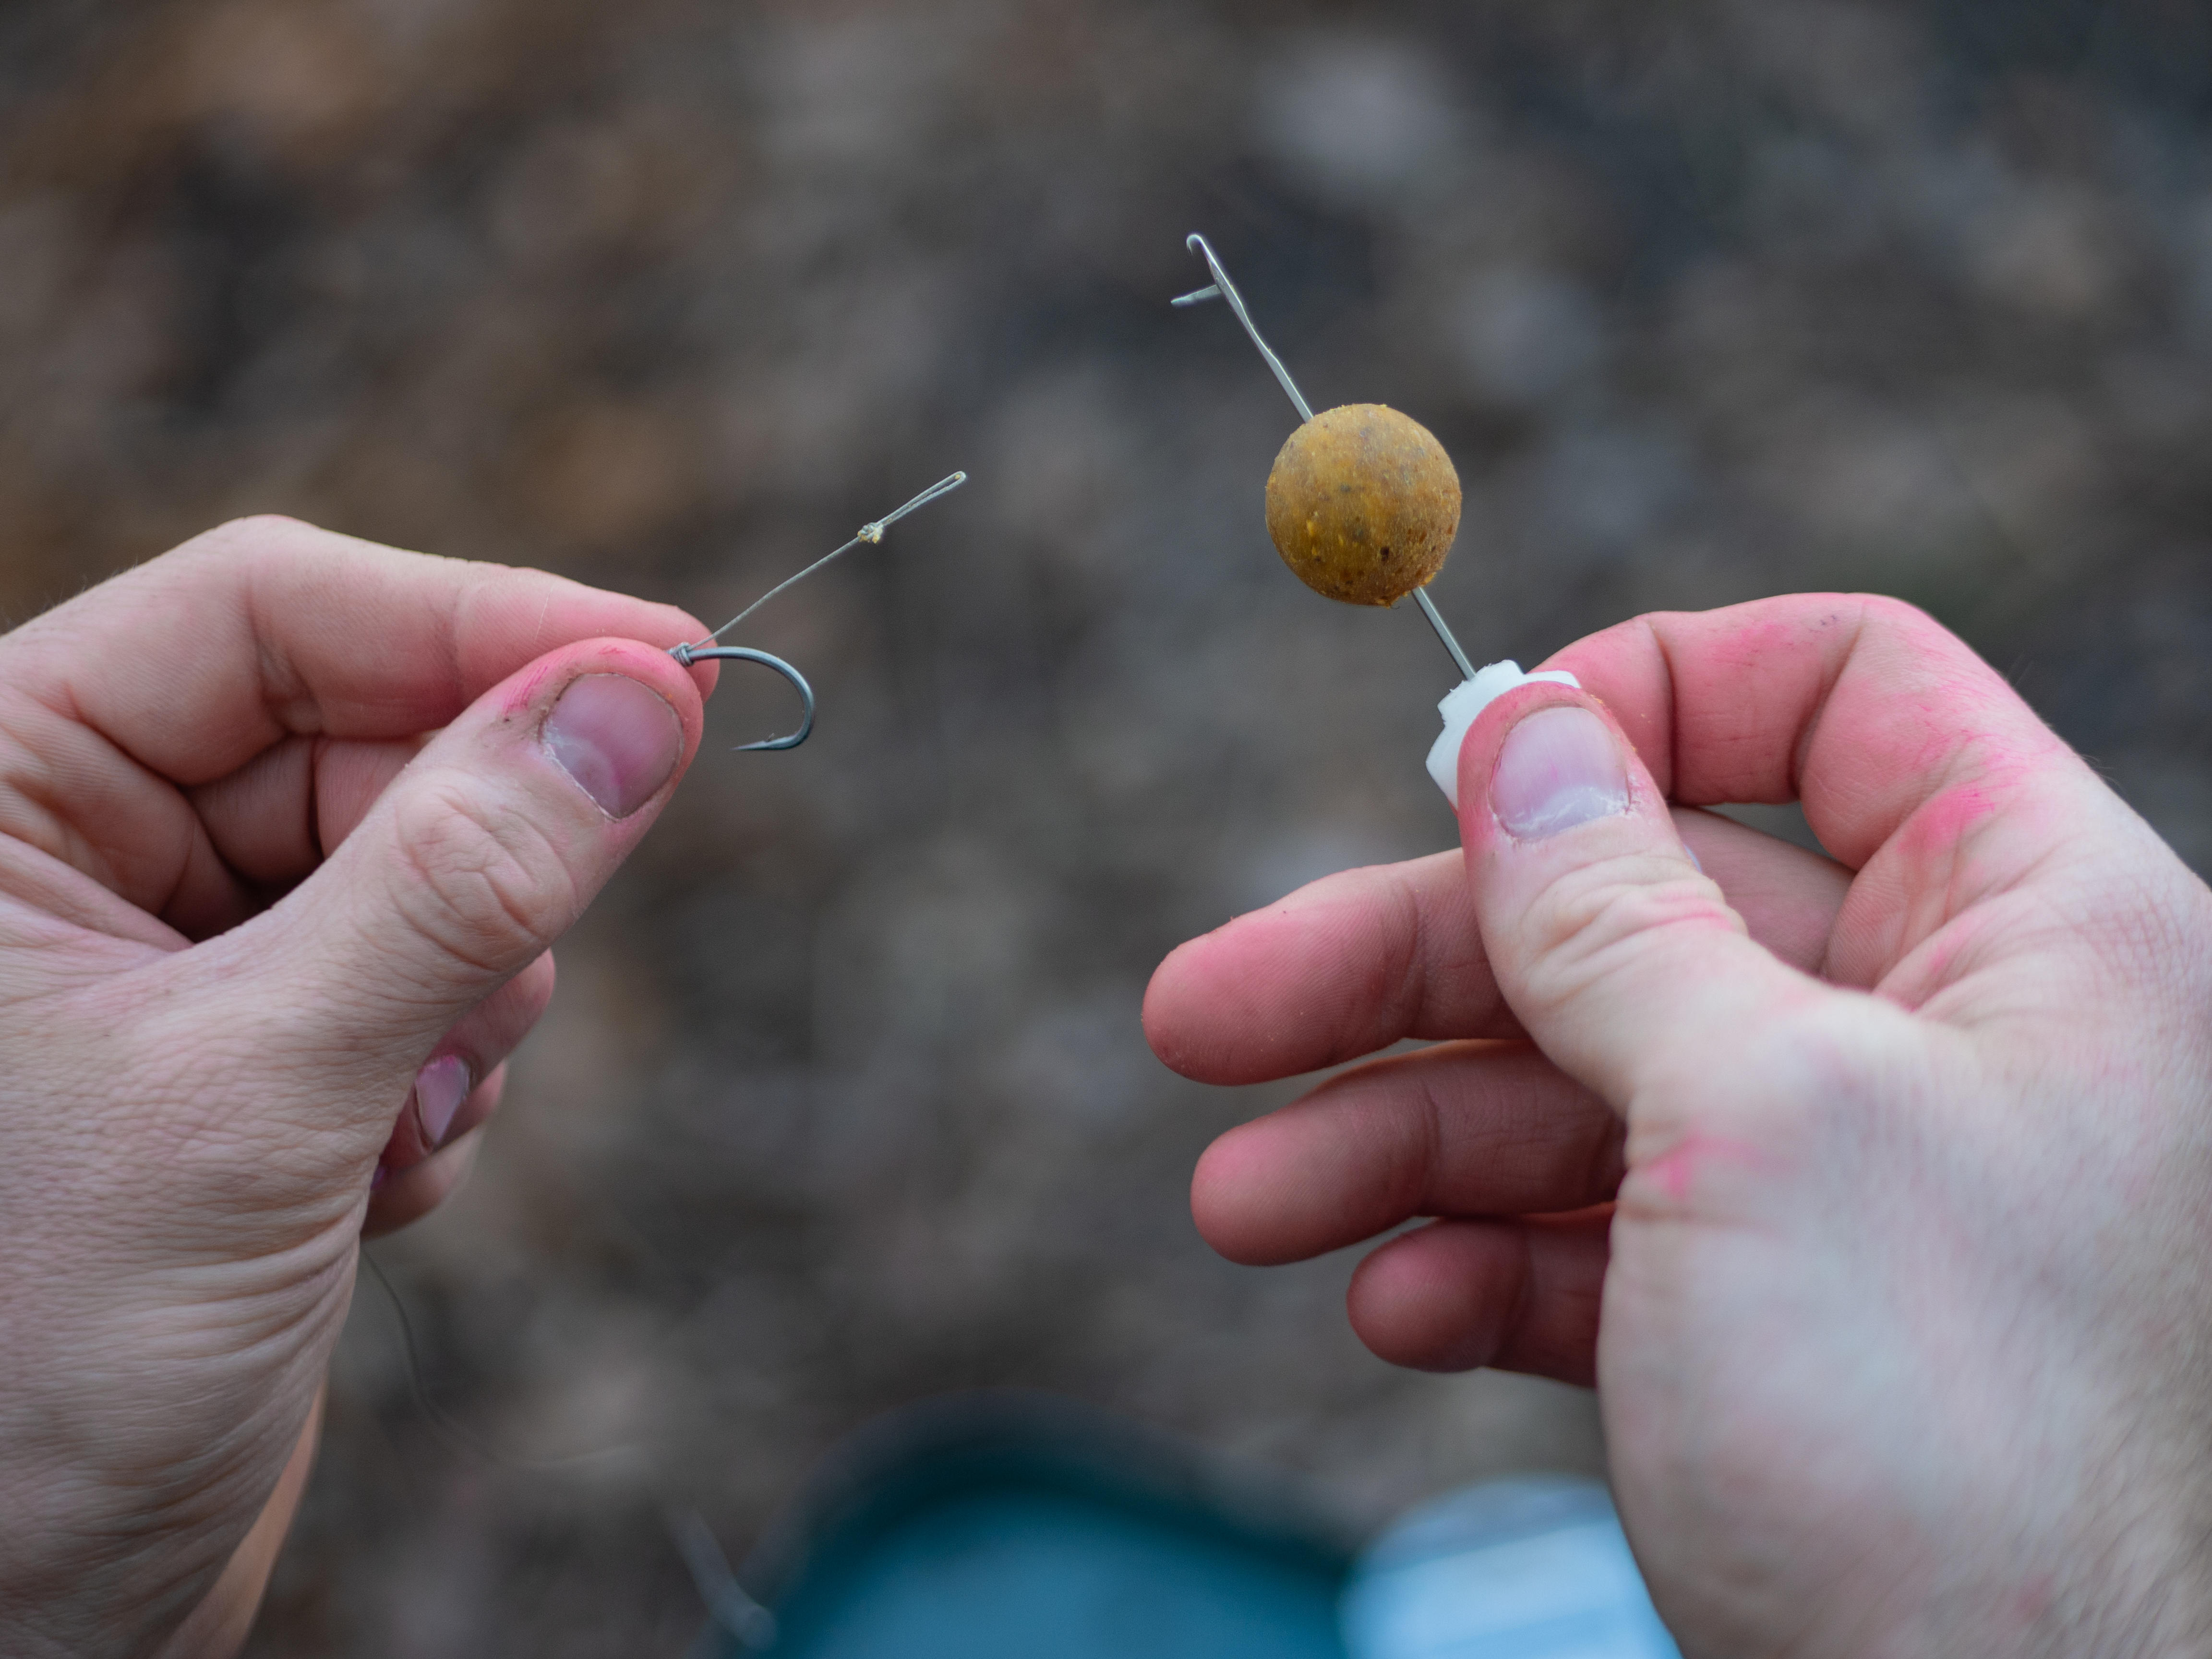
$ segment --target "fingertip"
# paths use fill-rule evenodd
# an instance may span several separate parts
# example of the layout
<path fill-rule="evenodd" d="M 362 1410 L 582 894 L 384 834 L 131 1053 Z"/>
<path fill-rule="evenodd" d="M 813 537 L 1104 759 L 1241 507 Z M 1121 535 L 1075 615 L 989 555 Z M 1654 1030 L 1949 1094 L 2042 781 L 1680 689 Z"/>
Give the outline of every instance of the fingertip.
<path fill-rule="evenodd" d="M 492 1068 L 481 1083 L 472 1090 L 456 1115 L 440 1151 L 458 1142 L 484 1127 L 495 1114 L 503 1097 L 509 1073 L 508 1062 L 501 1061 Z"/>
<path fill-rule="evenodd" d="M 672 781 L 684 753 L 685 739 L 680 719 L 666 698 L 647 684 L 618 673 L 599 672 L 580 675 L 562 692 L 546 718 L 542 734 L 544 748 L 555 764 L 611 819 L 626 819 L 655 797 Z"/>
<path fill-rule="evenodd" d="M 1546 659 L 1540 667 L 1572 672 L 1582 688 L 1618 726 L 1653 777 L 1662 795 L 1674 788 L 1671 724 L 1674 707 L 1665 651 L 1658 646 L 1656 629 L 1671 613 L 1656 613 L 1631 619 L 1578 641 Z"/>
<path fill-rule="evenodd" d="M 480 1073 L 480 1080 L 463 1083 L 466 1091 L 456 1101 L 448 1097 L 443 1105 L 435 1104 L 432 1097 L 439 1071 L 456 1062 L 471 1066 L 463 1078 L 478 1077 L 474 1059 L 464 1053 L 450 1053 L 433 1059 L 417 1074 L 416 1084 L 392 1127 L 380 1156 L 374 1190 L 380 1192 L 392 1180 L 414 1169 L 489 1120 L 503 1097 L 508 1063 L 503 1059 L 489 1063 Z"/>
<path fill-rule="evenodd" d="M 258 952 L 256 970 L 281 975 L 296 1001 L 313 987 L 329 1061 L 352 1075 L 373 1050 L 380 1066 L 417 1068 L 428 1047 L 468 1012 L 530 968 L 571 925 L 654 821 L 697 749 L 703 711 L 697 688 L 672 657 L 630 638 L 582 640 L 545 653 L 479 698 L 418 753 L 325 864 L 271 913 L 281 930 L 276 950 Z"/>
<path fill-rule="evenodd" d="M 1174 949 L 1152 972 L 1144 994 L 1140 1009 L 1140 1021 L 1147 1042 L 1157 1058 L 1173 1070 L 1182 1073 L 1180 1032 L 1176 1018 L 1181 992 L 1181 960 L 1192 946 L 1188 943 Z"/>
<path fill-rule="evenodd" d="M 1212 962 L 1218 930 L 1180 945 L 1164 958 L 1152 974 L 1143 999 L 1139 1018 L 1148 1044 L 1159 1060 L 1178 1074 L 1200 1081 L 1215 1081 L 1218 1042 L 1208 1042 L 1206 1032 L 1219 1022 L 1218 1007 L 1222 976 Z"/>
<path fill-rule="evenodd" d="M 1192 1217 L 1202 1237 L 1219 1255 L 1241 1266 L 1275 1266 L 1297 1257 L 1284 1254 L 1273 1236 L 1279 1230 L 1269 1224 L 1280 1206 L 1275 1200 L 1280 1182 L 1279 1161 L 1269 1156 L 1268 1138 L 1259 1123 L 1242 1125 L 1217 1138 L 1200 1156 L 1194 1173 L 1191 1192 Z"/>
<path fill-rule="evenodd" d="M 669 641 L 669 649 L 678 644 L 693 644 L 711 637 L 711 631 L 702 619 L 682 607 L 663 604 L 657 608 L 672 621 L 672 635 Z M 696 665 L 713 667 L 713 660 Z"/>
<path fill-rule="evenodd" d="M 1502 1328 L 1526 1278 L 1525 1258 L 1507 1229 L 1477 1223 L 1435 1222 L 1381 1245 L 1361 1261 L 1346 1291 L 1346 1310 L 1355 1333 L 1370 1351 L 1390 1364 L 1431 1372 L 1457 1372 L 1480 1368 L 1496 1357 Z"/>
<path fill-rule="evenodd" d="M 508 992 L 516 1000 L 515 1019 L 523 1035 L 534 1027 L 550 1006 L 559 981 L 555 952 L 550 950 L 538 956 L 509 982 Z"/>
<path fill-rule="evenodd" d="M 671 619 L 671 625 L 656 637 L 668 637 L 670 649 L 678 644 L 696 646 L 713 639 L 712 632 L 702 620 L 680 608 L 665 605 L 659 607 Z M 704 700 L 711 697 L 719 683 L 722 660 L 709 657 L 679 665 Z"/>
<path fill-rule="evenodd" d="M 1349 1044 L 1339 1036 L 1349 1018 L 1344 1005 L 1358 1006 L 1367 947 L 1350 924 L 1317 928 L 1296 913 L 1305 907 L 1307 889 L 1262 910 L 1246 914 L 1176 949 L 1156 970 L 1145 997 L 1143 1018 L 1147 1040 L 1162 1062 L 1191 1079 L 1224 1086 L 1284 1079 L 1335 1063 L 1394 1040 Z M 1329 1012 L 1317 1018 L 1312 1006 L 1317 998 Z"/>
<path fill-rule="evenodd" d="M 1596 819 L 1648 811 L 1662 800 L 1632 739 L 1604 702 L 1585 690 L 1540 681 L 1516 688 L 1497 699 L 1470 727 L 1462 748 L 1459 801 L 1463 846 L 1470 852 L 1495 844 L 1541 842 Z"/>
<path fill-rule="evenodd" d="M 1618 725 L 1595 699 L 1561 686 L 1528 688 L 1497 722 L 1479 721 L 1462 760 L 1462 824 L 1467 871 L 1476 895 L 1482 936 L 1502 994 L 1529 1036 L 1561 1069 L 1625 1111 L 1639 1097 L 1638 1083 L 1726 1042 L 1800 987 L 1772 954 L 1752 943 L 1746 924 L 1721 887 L 1698 870 L 1656 784 Z"/>
<path fill-rule="evenodd" d="M 534 726 L 538 752 L 606 816 L 618 823 L 657 812 L 696 758 L 704 734 L 704 695 L 692 672 L 665 652 L 630 639 L 608 638 L 578 642 L 544 656 L 498 692 L 498 723 Z"/>
<path fill-rule="evenodd" d="M 1510 1220 L 1442 1219 L 1389 1242 L 1363 1261 L 1347 1291 L 1347 1310 L 1357 1335 L 1381 1358 L 1410 1369 L 1443 1372 L 1494 1366 L 1585 1387 L 1595 1382 L 1599 1316 L 1609 1253 L 1610 1204 L 1580 1211 Z"/>

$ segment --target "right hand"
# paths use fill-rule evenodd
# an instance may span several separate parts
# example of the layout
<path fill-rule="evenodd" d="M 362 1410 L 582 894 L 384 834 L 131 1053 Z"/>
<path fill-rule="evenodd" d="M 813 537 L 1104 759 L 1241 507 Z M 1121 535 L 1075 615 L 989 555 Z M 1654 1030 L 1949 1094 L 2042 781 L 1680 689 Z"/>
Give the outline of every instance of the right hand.
<path fill-rule="evenodd" d="M 1884 600 L 1811 597 L 1637 621 L 1554 658 L 1588 689 L 1526 686 L 1486 709 L 1462 748 L 1462 856 L 1333 878 L 1177 951 L 1155 976 L 1146 1012 L 1155 1049 L 1188 1076 L 1241 1084 L 1331 1065 L 1413 1036 L 1459 1040 L 1355 1068 L 1210 1149 L 1194 1188 L 1200 1226 L 1225 1255 L 1255 1264 L 1304 1258 L 1435 1216 L 1370 1255 L 1350 1291 L 1354 1326 L 1386 1358 L 1442 1369 L 1492 1364 L 1598 1383 L 1620 1507 L 1662 1612 L 1692 1655 L 1903 1656 L 2203 1654 L 2212 1635 L 2212 892 L 1971 652 L 1917 611 Z M 1836 866 L 1671 805 L 1798 799 Z"/>

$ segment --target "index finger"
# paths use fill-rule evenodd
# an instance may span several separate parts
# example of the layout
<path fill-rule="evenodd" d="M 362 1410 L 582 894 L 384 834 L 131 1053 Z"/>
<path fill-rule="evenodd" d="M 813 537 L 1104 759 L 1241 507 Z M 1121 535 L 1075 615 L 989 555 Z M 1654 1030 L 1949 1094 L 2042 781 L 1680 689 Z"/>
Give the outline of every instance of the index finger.
<path fill-rule="evenodd" d="M 1802 799 L 1809 823 L 1840 866 L 1697 814 L 1678 814 L 1678 826 L 1758 939 L 1792 964 L 1850 985 L 1867 985 L 1974 890 L 1948 880 L 1962 840 L 2009 820 L 1997 810 L 2024 781 L 2061 767 L 2086 780 L 2086 769 L 1996 674 L 1933 619 L 1900 602 L 1870 596 L 1808 595 L 1764 600 L 1706 613 L 1663 613 L 1639 618 L 1580 641 L 1551 659 L 1608 705 L 1668 799 L 1686 806 Z M 1462 861 L 1456 857 L 1336 878 L 1180 949 L 1160 968 L 1146 1000 L 1146 1024 L 1157 1053 L 1176 1070 L 1214 1082 L 1252 1082 L 1338 1063 L 1407 1037 L 1506 1037 L 1521 1034 L 1484 957 Z M 2002 879 L 2007 861 L 1980 860 L 1975 879 Z M 1893 853 L 1851 880 L 1887 844 Z"/>
<path fill-rule="evenodd" d="M 1178 948 L 1156 971 L 1143 1005 L 1146 1032 L 1158 1057 L 1177 1072 L 1207 1082 L 1237 1085 L 1292 1076 L 1373 1053 L 1402 1039 L 1516 1037 L 1523 1032 L 1502 995 L 1484 951 L 1462 854 L 1455 850 L 1395 866 L 1338 873 Z M 1806 972 L 1822 972 L 1832 922 L 1850 878 L 1835 862 L 1712 814 L 1685 810 L 1676 814 L 1679 830 L 1761 945 Z"/>
<path fill-rule="evenodd" d="M 282 518 L 263 517 L 227 524 L 39 617 L 7 639 L 7 680 L 99 733 L 138 765 L 186 787 L 226 775 L 281 738 L 295 735 L 378 739 L 404 738 L 442 726 L 491 686 L 546 651 L 581 639 L 613 635 L 671 647 L 705 631 L 680 609 L 596 590 L 543 572 L 404 552 Z"/>
<path fill-rule="evenodd" d="M 1668 799 L 1681 805 L 1800 801 L 1814 834 L 1855 875 L 1825 962 L 1829 976 L 1918 1007 L 1960 970 L 1970 957 L 1938 951 L 1921 961 L 1913 953 L 1946 924 L 1987 897 L 2031 878 L 2063 840 L 2053 825 L 2096 820 L 2117 808 L 2117 799 L 2000 675 L 1933 618 L 1901 601 L 1870 595 L 1801 595 L 1761 600 L 1705 613 L 1656 613 L 1587 638 L 1552 659 L 1608 707 Z"/>
<path fill-rule="evenodd" d="M 665 647 L 701 636 L 702 625 L 678 609 L 598 591 L 543 573 L 398 551 L 280 518 L 230 524 L 97 587 L 0 639 L 0 831 L 76 867 L 137 907 L 197 937 L 220 929 L 256 908 L 250 878 L 268 862 L 238 840 L 238 822 L 203 818 L 188 792 L 232 776 L 289 738 L 397 744 L 444 726 L 485 691 L 550 650 L 584 639 L 616 636 Z M 314 842 L 316 766 L 301 763 L 258 781 L 252 840 Z"/>
<path fill-rule="evenodd" d="M 2079 761 L 2001 677 L 1954 635 L 1916 607 L 1878 595 L 1811 594 L 1764 599 L 1702 613 L 1653 613 L 1590 636 L 1555 654 L 1544 666 L 1568 669 L 1615 715 L 1668 801 L 1685 805 L 1802 801 L 1808 821 L 1824 847 L 1850 869 L 1861 869 L 1914 812 L 1950 786 L 1970 781 L 2006 790 L 2057 763 L 2077 768 Z"/>

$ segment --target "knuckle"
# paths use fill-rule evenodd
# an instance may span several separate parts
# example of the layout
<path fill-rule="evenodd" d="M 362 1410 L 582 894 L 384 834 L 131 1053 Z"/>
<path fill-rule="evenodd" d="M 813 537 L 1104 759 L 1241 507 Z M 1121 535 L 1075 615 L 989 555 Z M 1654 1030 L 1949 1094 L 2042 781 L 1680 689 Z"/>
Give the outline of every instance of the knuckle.
<path fill-rule="evenodd" d="M 1826 1122 L 1864 1123 L 1896 1096 L 1879 1047 L 1870 1042 L 1864 1010 L 1877 1004 L 1819 998 L 1802 1006 L 1781 1012 L 1744 1036 L 1742 1073 L 1754 1097 L 1746 1104 L 1771 1113 L 1778 1110 L 1792 1113 L 1808 1129 Z"/>
<path fill-rule="evenodd" d="M 1645 1218 L 1691 1213 L 1775 1216 L 1773 1201 L 1780 1194 L 1800 1219 L 1830 1202 L 1850 1210 L 1887 1183 L 1884 1172 L 1911 1168 L 1925 1153 L 1920 1124 L 1928 1097 L 1924 1082 L 1891 1036 L 1889 1018 L 1870 997 L 1816 998 L 1745 1027 L 1731 1047 L 1729 1065 L 1716 1068 L 1711 1047 L 1662 1057 L 1642 1081 L 1631 1115 L 1621 1202 Z M 1848 1213 L 1833 1218 L 1848 1230 Z"/>
<path fill-rule="evenodd" d="M 575 907 L 577 885 L 553 841 L 521 814 L 501 810 L 459 779 L 410 790 L 396 805 L 395 911 L 410 928 L 473 975 L 509 974 L 548 951 Z"/>
<path fill-rule="evenodd" d="M 1531 966 L 1529 989 L 1546 1004 L 1567 1000 L 1580 990 L 1623 968 L 1661 939 L 1686 929 L 1743 932 L 1742 924 L 1708 880 L 1680 867 L 1680 861 L 1653 853 L 1633 853 L 1567 871 L 1539 893 L 1526 914 L 1523 940 Z"/>
<path fill-rule="evenodd" d="M 1855 597 L 1862 608 L 1862 616 L 1869 624 L 1900 631 L 1915 631 L 1942 627 L 1927 611 L 1906 600 L 1884 594 L 1868 594 Z"/>
<path fill-rule="evenodd" d="M 1917 1124 L 1925 1103 L 1925 1080 L 1894 1044 L 1886 1042 L 1890 1019 L 1878 1006 L 1854 1001 L 1822 1001 L 1790 1012 L 1747 1042 L 1729 1103 L 1731 1116 L 1757 1126 L 1763 1143 L 1783 1173 L 1794 1182 L 1817 1170 L 1832 1186 L 1839 1176 L 1846 1190 L 1874 1179 L 1875 1165 L 1909 1163 L 1925 1151 Z"/>
<path fill-rule="evenodd" d="M 301 520 L 277 514 L 258 514 L 234 518 L 197 535 L 179 546 L 171 556 L 199 560 L 230 560 L 250 561 L 307 536 L 320 533 Z"/>
<path fill-rule="evenodd" d="M 526 1034 L 548 1011 L 557 983 L 554 956 L 549 951 L 539 956 L 514 983 L 519 1004 L 519 1023 Z"/>

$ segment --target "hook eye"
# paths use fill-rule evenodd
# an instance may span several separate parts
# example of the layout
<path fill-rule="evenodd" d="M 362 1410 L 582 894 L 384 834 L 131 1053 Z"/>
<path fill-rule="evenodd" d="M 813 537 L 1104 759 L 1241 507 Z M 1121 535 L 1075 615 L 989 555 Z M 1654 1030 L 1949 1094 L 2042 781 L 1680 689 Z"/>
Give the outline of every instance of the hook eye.
<path fill-rule="evenodd" d="M 708 646 L 679 646 L 672 648 L 670 654 L 684 665 L 707 659 L 744 661 L 769 668 L 786 679 L 799 695 L 805 712 L 797 731 L 775 738 L 736 745 L 733 752 L 787 750 L 805 742 L 815 722 L 816 697 L 805 677 L 792 664 L 770 653 L 741 647 Z"/>

